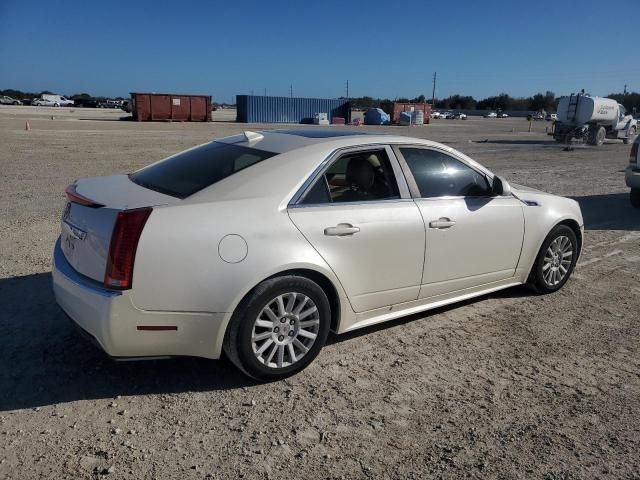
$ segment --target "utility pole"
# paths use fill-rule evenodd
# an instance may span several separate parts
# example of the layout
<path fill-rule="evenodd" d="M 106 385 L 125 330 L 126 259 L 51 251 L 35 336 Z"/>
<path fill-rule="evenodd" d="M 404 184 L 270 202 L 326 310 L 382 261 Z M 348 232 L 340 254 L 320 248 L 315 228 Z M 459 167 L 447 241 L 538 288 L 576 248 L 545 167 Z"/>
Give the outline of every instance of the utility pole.
<path fill-rule="evenodd" d="M 628 91 L 627 93 L 627 84 L 625 84 L 624 87 L 624 95 L 627 95 Z"/>
<path fill-rule="evenodd" d="M 346 83 L 346 98 L 349 99 L 349 80 L 347 80 Z"/>
<path fill-rule="evenodd" d="M 293 95 L 293 88 L 291 83 L 290 88 L 290 96 L 292 99 Z"/>
<path fill-rule="evenodd" d="M 435 94 L 436 86 L 437 72 L 434 72 L 433 79 L 432 101 L 432 107 L 436 106 L 435 105 Z"/>

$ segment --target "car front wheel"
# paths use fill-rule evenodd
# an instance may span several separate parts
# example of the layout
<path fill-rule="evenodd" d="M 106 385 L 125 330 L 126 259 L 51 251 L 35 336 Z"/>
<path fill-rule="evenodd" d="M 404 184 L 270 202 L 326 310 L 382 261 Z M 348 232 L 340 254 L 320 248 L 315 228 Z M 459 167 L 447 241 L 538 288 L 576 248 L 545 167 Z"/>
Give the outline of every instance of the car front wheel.
<path fill-rule="evenodd" d="M 565 225 L 557 225 L 549 234 L 543 243 L 535 262 L 530 278 L 530 283 L 542 293 L 549 293 L 554 292 L 562 288 L 569 278 L 574 270 L 577 259 L 578 251 L 578 243 L 574 231 L 569 227 Z"/>
<path fill-rule="evenodd" d="M 305 277 L 294 275 L 287 275 L 266 280 L 253 289 L 240 304 L 234 313 L 225 336 L 224 350 L 229 359 L 243 372 L 254 379 L 265 382 L 283 379 L 299 372 L 311 363 L 325 344 L 330 329 L 331 309 L 326 294 L 319 285 Z"/>

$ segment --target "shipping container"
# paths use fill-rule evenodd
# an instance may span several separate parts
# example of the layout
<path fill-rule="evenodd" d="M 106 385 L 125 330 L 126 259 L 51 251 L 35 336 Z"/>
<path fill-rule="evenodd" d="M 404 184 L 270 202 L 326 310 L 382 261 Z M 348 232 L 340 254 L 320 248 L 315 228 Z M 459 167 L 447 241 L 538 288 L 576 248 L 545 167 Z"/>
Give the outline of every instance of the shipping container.
<path fill-rule="evenodd" d="M 133 119 L 137 121 L 182 121 L 205 122 L 211 121 L 212 101 L 211 96 L 199 95 L 162 94 L 154 93 L 132 93 L 130 105 Z"/>
<path fill-rule="evenodd" d="M 399 123 L 400 119 L 400 112 L 407 112 L 422 111 L 424 114 L 424 123 L 426 124 L 430 123 L 431 113 L 431 105 L 426 103 L 411 103 L 389 102 L 384 102 L 381 106 L 382 109 L 391 116 L 391 123 Z"/>
<path fill-rule="evenodd" d="M 320 113 L 326 113 L 330 123 L 334 117 L 341 117 L 350 123 L 351 115 L 350 103 L 345 99 L 323 99 L 288 97 L 255 96 L 251 95 L 236 95 L 237 111 L 237 121 L 245 123 L 313 123 L 314 115 Z"/>

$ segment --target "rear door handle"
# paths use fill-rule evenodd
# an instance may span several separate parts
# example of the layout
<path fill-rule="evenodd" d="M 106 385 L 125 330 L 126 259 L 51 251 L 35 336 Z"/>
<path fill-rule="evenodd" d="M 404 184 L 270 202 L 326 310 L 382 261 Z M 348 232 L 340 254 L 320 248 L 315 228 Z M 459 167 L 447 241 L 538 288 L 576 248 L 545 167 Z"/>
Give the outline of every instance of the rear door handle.
<path fill-rule="evenodd" d="M 431 228 L 442 229 L 446 229 L 451 227 L 455 225 L 456 223 L 457 222 L 451 220 L 451 219 L 444 217 L 441 218 L 437 220 L 434 220 L 429 222 L 429 227 Z"/>
<path fill-rule="evenodd" d="M 359 227 L 355 227 L 348 223 L 341 223 L 334 227 L 328 227 L 324 229 L 324 235 L 329 236 L 346 236 L 353 235 L 361 230 Z"/>

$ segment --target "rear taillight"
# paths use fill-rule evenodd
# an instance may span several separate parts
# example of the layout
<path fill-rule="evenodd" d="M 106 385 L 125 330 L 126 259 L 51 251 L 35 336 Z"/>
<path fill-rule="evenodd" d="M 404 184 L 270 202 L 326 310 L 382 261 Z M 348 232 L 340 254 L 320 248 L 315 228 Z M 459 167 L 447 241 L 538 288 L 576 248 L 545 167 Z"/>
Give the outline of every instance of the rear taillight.
<path fill-rule="evenodd" d="M 108 288 L 122 289 L 120 290 L 130 289 L 132 285 L 133 270 L 136 252 L 139 240 L 148 218 L 152 211 L 151 207 L 120 211 L 118 214 L 111 240 L 104 283 Z"/>
<path fill-rule="evenodd" d="M 92 208 L 100 208 L 104 206 L 103 204 L 100 204 L 76 192 L 76 185 L 72 184 L 66 188 L 65 193 L 69 201 L 75 203 Z"/>
<path fill-rule="evenodd" d="M 640 162 L 638 162 L 638 158 L 639 142 L 637 141 L 633 143 L 631 150 L 629 162 L 632 163 L 636 163 L 640 164 Z"/>

